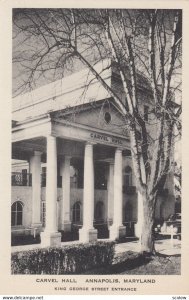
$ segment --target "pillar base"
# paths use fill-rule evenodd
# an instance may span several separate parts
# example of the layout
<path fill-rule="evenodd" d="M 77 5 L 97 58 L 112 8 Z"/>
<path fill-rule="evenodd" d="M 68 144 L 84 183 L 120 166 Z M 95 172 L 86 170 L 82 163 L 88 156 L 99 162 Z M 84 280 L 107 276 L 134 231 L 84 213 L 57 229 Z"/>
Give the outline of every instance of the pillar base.
<path fill-rule="evenodd" d="M 97 229 L 90 229 L 83 228 L 79 229 L 79 241 L 85 243 L 95 241 L 97 240 Z"/>
<path fill-rule="evenodd" d="M 41 235 L 41 243 L 42 247 L 57 247 L 61 245 L 61 233 L 57 232 L 52 232 L 54 233 L 48 232 L 42 232 Z"/>
<path fill-rule="evenodd" d="M 71 225 L 72 223 L 68 221 L 66 222 L 64 222 L 64 223 L 60 225 L 60 230 L 66 232 L 71 232 Z"/>
<path fill-rule="evenodd" d="M 126 236 L 126 227 L 122 225 L 118 226 L 113 225 L 109 227 L 109 235 L 111 240 L 115 240 Z"/>

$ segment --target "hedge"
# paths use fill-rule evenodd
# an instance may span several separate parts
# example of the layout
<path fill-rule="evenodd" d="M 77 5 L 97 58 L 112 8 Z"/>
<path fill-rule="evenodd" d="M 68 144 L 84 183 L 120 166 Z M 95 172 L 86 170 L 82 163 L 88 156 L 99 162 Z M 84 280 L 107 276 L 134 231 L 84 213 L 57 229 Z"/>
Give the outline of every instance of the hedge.
<path fill-rule="evenodd" d="M 11 268 L 12 274 L 49 274 L 53 275 L 66 274 L 80 274 L 85 271 L 94 268 L 111 265 L 114 254 L 115 243 L 111 241 L 105 241 L 103 242 L 94 242 L 86 244 L 78 244 L 66 246 L 58 247 L 54 247 L 35 249 L 36 250 L 23 251 L 12 253 Z"/>

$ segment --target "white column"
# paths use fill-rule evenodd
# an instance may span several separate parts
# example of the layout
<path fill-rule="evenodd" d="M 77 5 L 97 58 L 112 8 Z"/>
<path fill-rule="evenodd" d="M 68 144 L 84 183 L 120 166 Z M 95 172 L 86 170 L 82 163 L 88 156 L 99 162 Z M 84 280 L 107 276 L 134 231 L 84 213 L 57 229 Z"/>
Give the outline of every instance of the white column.
<path fill-rule="evenodd" d="M 62 234 L 58 233 L 57 226 L 57 152 L 56 137 L 51 136 L 47 136 L 47 164 L 46 187 L 46 225 L 44 233 L 41 234 L 41 240 L 43 245 L 48 246 L 55 246 L 60 245 L 61 239 L 61 235 Z"/>
<path fill-rule="evenodd" d="M 61 216 L 61 230 L 67 231 L 71 231 L 70 209 L 70 161 L 71 157 L 69 156 L 65 156 L 62 162 L 60 172 L 61 172 L 62 180 L 62 195 Z"/>
<path fill-rule="evenodd" d="M 114 174 L 114 194 L 113 213 L 113 224 L 110 228 L 110 239 L 117 239 L 123 237 L 126 233 L 126 229 L 124 225 L 123 227 L 122 220 L 123 201 L 122 184 L 122 150 L 120 149 L 116 149 L 115 154 Z"/>
<path fill-rule="evenodd" d="M 85 147 L 84 160 L 84 181 L 83 202 L 83 226 L 79 231 L 79 240 L 83 242 L 87 242 L 95 240 L 97 240 L 97 230 L 93 228 L 94 210 L 94 172 L 93 151 L 93 144 L 89 143 L 86 143 Z"/>
<path fill-rule="evenodd" d="M 109 168 L 108 183 L 108 214 L 107 212 L 108 218 L 108 228 L 110 225 L 110 221 L 112 224 L 113 218 L 113 203 L 114 197 L 113 199 L 114 195 L 114 162 L 110 162 L 109 164 Z"/>
<path fill-rule="evenodd" d="M 29 165 L 30 171 L 30 172 L 32 175 L 32 227 L 36 228 L 41 227 L 42 223 L 41 225 L 41 155 L 42 153 L 38 151 L 34 151 L 34 155 L 30 158 L 30 163 L 29 161 L 30 167 Z"/>

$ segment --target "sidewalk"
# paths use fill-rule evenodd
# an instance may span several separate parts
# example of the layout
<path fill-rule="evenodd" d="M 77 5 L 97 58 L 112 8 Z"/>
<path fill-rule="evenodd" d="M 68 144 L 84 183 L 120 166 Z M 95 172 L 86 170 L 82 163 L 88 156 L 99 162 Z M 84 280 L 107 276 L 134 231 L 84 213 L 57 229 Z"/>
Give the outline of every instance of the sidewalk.
<path fill-rule="evenodd" d="M 156 240 L 155 243 L 155 249 L 158 253 L 166 255 L 180 255 L 181 253 L 181 241 L 176 239 L 164 239 L 160 240 Z M 115 248 L 116 253 L 122 253 L 120 252 L 130 251 L 139 252 L 140 250 L 140 246 L 138 241 L 133 241 L 131 242 L 117 244 Z"/>
<path fill-rule="evenodd" d="M 157 252 L 166 255 L 180 255 L 181 253 L 181 241 L 176 239 L 165 239 L 161 240 L 156 240 L 155 243 L 155 248 Z M 130 251 L 139 252 L 140 250 L 139 246 L 140 246 L 138 241 L 131 241 L 133 242 L 129 242 L 118 244 L 116 244 L 115 248 L 115 252 L 117 253 L 121 253 L 126 251 Z M 24 251 L 22 250 L 28 251 L 26 250 L 38 249 L 42 247 L 41 244 L 31 244 L 33 245 L 13 246 L 11 248 L 11 252 Z M 61 243 L 61 247 L 62 246 L 81 243 L 78 241 L 72 241 L 70 242 L 65 242 Z"/>
<path fill-rule="evenodd" d="M 25 251 L 37 249 L 44 248 L 41 244 L 32 244 L 28 245 L 24 245 L 14 246 L 11 247 L 11 251 L 12 253 L 14 252 L 21 251 Z M 70 241 L 68 242 L 63 242 L 62 241 L 61 246 L 68 246 L 72 244 L 78 244 L 81 242 L 77 241 Z"/>

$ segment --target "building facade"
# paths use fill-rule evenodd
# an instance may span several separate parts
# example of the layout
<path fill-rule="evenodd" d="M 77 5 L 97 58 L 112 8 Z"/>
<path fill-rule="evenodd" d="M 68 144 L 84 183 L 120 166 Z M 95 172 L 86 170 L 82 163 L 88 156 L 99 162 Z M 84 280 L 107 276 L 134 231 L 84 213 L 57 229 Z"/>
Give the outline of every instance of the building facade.
<path fill-rule="evenodd" d="M 133 173 L 129 135 L 126 128 L 124 117 L 116 106 L 114 100 L 95 78 L 91 77 L 87 70 L 84 70 L 26 94 L 13 99 L 12 146 L 12 194 L 11 223 L 13 235 L 37 233 L 41 234 L 41 244 L 46 245 L 60 245 L 61 237 L 67 233 L 77 236 L 82 243 L 105 237 L 115 239 L 125 236 L 139 236 L 141 229 L 140 219 L 141 213 L 141 206 L 135 184 L 135 178 Z M 173 180 L 170 173 L 167 180 L 166 185 L 159 196 L 156 208 L 156 219 L 164 219 L 174 212 L 175 201 L 174 194 Z M 122 96 L 122 86 L 112 68 L 104 69 L 102 75 L 107 84 L 119 91 L 120 97 Z M 150 104 L 150 92 L 143 84 L 139 89 L 141 100 L 141 111 L 147 116 L 147 111 Z"/>

